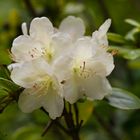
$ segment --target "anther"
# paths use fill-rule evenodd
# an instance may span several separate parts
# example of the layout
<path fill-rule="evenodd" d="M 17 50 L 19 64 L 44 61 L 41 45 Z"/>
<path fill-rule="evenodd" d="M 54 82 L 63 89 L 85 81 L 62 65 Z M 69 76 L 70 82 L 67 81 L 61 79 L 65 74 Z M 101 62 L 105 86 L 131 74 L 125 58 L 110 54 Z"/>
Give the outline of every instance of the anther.
<path fill-rule="evenodd" d="M 118 50 L 113 50 L 111 53 L 113 56 L 117 54 L 118 54 Z"/>
<path fill-rule="evenodd" d="M 59 83 L 64 84 L 66 83 L 66 80 L 63 80 Z"/>

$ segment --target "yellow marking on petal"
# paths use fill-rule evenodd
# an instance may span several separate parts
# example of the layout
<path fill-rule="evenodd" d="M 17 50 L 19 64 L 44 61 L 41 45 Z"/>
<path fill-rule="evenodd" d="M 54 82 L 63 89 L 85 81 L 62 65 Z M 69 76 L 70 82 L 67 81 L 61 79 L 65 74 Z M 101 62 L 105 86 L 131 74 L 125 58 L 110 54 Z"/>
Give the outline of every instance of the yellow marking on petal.
<path fill-rule="evenodd" d="M 86 63 L 87 62 L 83 61 L 82 65 L 79 66 L 78 63 L 73 69 L 74 73 L 79 77 L 84 78 L 85 79 L 90 77 L 91 75 L 92 77 L 92 71 L 90 69 L 86 68 Z"/>
<path fill-rule="evenodd" d="M 51 47 L 47 47 L 49 48 L 44 49 L 42 53 L 44 57 L 45 57 L 48 62 L 51 62 L 53 58 L 54 54 L 54 49 Z"/>
<path fill-rule="evenodd" d="M 47 77 L 44 78 L 44 80 L 38 83 L 36 83 L 33 85 L 33 89 L 34 88 L 36 92 L 31 95 L 36 95 L 37 93 L 37 97 L 39 97 L 43 95 L 47 94 L 47 93 L 49 89 L 49 88 L 54 87 L 54 86 L 53 82 L 51 78 L 47 76 Z"/>

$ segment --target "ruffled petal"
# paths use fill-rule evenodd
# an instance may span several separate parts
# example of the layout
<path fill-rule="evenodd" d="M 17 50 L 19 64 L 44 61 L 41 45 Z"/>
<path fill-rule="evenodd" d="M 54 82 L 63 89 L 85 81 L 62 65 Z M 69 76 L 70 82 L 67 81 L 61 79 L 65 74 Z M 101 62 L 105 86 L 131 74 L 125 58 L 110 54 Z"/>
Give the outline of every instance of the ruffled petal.
<path fill-rule="evenodd" d="M 30 36 L 24 35 L 20 35 L 22 36 L 17 37 L 13 42 L 11 50 L 12 53 L 14 58 L 13 57 L 14 61 L 19 62 L 25 61 L 29 61 L 38 57 L 42 55 L 42 45 L 38 42 L 29 37 Z"/>
<path fill-rule="evenodd" d="M 88 62 L 86 63 L 85 64 L 85 71 L 88 73 L 86 74 L 90 76 L 88 77 L 94 77 L 96 75 L 103 77 L 105 77 L 107 75 L 107 71 L 105 66 L 102 62 L 98 61 L 94 61 L 91 60 L 91 62 L 90 60 L 88 64 Z"/>
<path fill-rule="evenodd" d="M 104 96 L 110 94 L 111 92 L 111 87 L 107 79 L 99 76 L 95 76 L 91 78 L 86 80 L 83 80 L 83 84 L 82 82 L 84 89 L 85 87 L 85 93 L 87 97 L 91 100 L 96 100 L 96 99 L 100 100 L 104 98 Z"/>
<path fill-rule="evenodd" d="M 53 47 L 54 51 L 54 59 L 64 54 L 66 54 L 70 52 L 73 47 L 71 38 L 70 37 L 68 34 L 60 32 L 57 33 L 52 36 L 52 40 L 51 45 Z"/>
<path fill-rule="evenodd" d="M 36 59 L 30 62 L 27 62 L 22 64 L 17 67 L 13 67 L 13 69 L 11 73 L 11 79 L 17 84 L 21 86 L 26 88 L 30 88 L 32 86 L 36 83 L 41 81 L 44 80 L 45 76 L 46 78 L 47 76 L 52 74 L 52 71 L 50 67 L 46 62 L 44 59 L 40 58 L 38 59 Z"/>
<path fill-rule="evenodd" d="M 111 24 L 111 19 L 106 20 L 100 27 L 99 30 L 92 33 L 92 37 L 93 41 L 96 46 L 103 46 L 107 47 L 108 45 L 107 35 L 106 34 Z"/>
<path fill-rule="evenodd" d="M 27 35 L 28 34 L 27 25 L 25 22 L 23 23 L 22 23 L 21 27 L 23 35 Z"/>
<path fill-rule="evenodd" d="M 49 44 L 51 35 L 54 33 L 54 29 L 52 24 L 49 19 L 45 17 L 40 17 L 42 18 L 34 18 L 31 23 L 29 32 L 31 37 L 34 38 L 39 41 L 43 42 L 45 44 Z"/>
<path fill-rule="evenodd" d="M 95 59 L 93 60 L 101 63 L 105 66 L 106 72 L 106 76 L 107 76 L 111 73 L 114 68 L 114 62 L 112 54 L 111 54 L 107 52 L 105 52 L 107 51 L 102 48 L 98 48 L 100 49 L 97 49 L 96 55 L 95 55 L 93 59 Z"/>
<path fill-rule="evenodd" d="M 26 89 L 20 94 L 18 102 L 19 108 L 23 111 L 21 112 L 28 113 L 29 113 L 41 107 L 41 98 L 39 96 L 35 96 L 38 95 L 34 93 L 36 93 L 36 90 L 31 88 L 32 89 Z"/>
<path fill-rule="evenodd" d="M 94 47 L 91 41 L 91 38 L 89 37 L 83 37 L 85 38 L 81 38 L 78 40 L 77 41 L 74 45 L 75 49 L 74 47 L 73 53 L 73 57 L 80 61 L 86 60 L 94 56 L 96 49 L 92 47 Z"/>
<path fill-rule="evenodd" d="M 60 30 L 61 31 L 70 35 L 73 40 L 77 40 L 75 39 L 79 38 L 84 35 L 85 31 L 85 27 L 83 22 L 81 18 L 78 18 L 73 16 L 69 16 L 65 18 L 61 23 L 59 28 Z"/>
<path fill-rule="evenodd" d="M 59 95 L 58 90 L 61 90 L 56 88 L 50 87 L 48 91 L 47 92 L 47 93 L 44 97 L 41 103 L 43 107 L 49 114 L 49 115 L 52 119 L 56 119 L 56 117 L 60 117 L 62 114 L 64 106 L 63 98 Z"/>
<path fill-rule="evenodd" d="M 107 19 L 100 27 L 99 29 L 100 35 L 101 36 L 107 35 L 106 34 L 111 24 L 111 19 Z"/>
<path fill-rule="evenodd" d="M 69 55 L 65 55 L 61 56 L 57 59 L 55 60 L 52 66 L 53 66 L 53 71 L 59 80 L 60 81 L 66 80 L 68 78 L 72 76 L 72 65 L 73 57 L 72 59 L 70 52 Z"/>
<path fill-rule="evenodd" d="M 69 101 L 68 102 L 72 104 L 76 102 L 76 101 L 82 97 L 82 87 L 79 86 L 79 82 L 81 82 L 77 80 L 79 79 L 75 80 L 73 76 L 72 78 L 68 79 L 65 80 L 63 84 L 64 96 L 65 100 Z"/>

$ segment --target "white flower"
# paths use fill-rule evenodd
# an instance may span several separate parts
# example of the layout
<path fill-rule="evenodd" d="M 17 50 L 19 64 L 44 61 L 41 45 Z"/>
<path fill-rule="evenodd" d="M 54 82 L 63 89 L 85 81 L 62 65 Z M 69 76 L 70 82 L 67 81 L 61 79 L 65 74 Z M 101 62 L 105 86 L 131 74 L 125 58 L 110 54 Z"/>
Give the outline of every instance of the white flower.
<path fill-rule="evenodd" d="M 11 73 L 11 79 L 17 84 L 25 88 L 25 90 L 20 94 L 18 102 L 20 108 L 23 112 L 27 113 L 32 112 L 32 111 L 41 107 L 42 107 L 48 112 L 50 117 L 53 119 L 54 119 L 57 117 L 61 116 L 63 109 L 64 103 L 63 105 L 63 100 L 62 95 L 63 91 L 60 84 L 54 74 L 49 64 L 47 64 L 45 60 L 42 58 L 37 58 L 39 59 L 35 59 L 29 62 L 24 63 L 13 69 Z"/>
<path fill-rule="evenodd" d="M 32 20 L 29 31 L 29 35 L 27 34 L 27 30 L 26 23 L 23 23 L 22 26 L 23 35 L 19 36 L 13 41 L 13 45 L 11 49 L 12 54 L 16 63 L 9 65 L 9 70 L 11 70 L 11 79 L 17 84 L 26 89 L 20 94 L 18 103 L 20 108 L 24 112 L 31 112 L 36 109 L 42 106 L 49 114 L 52 119 L 54 119 L 62 114 L 63 108 L 63 97 L 62 99 L 63 92 L 61 83 L 58 80 L 55 73 L 52 71 L 57 71 L 57 67 L 53 67 L 53 62 L 58 57 L 64 53 L 69 52 L 72 47 L 72 43 L 77 39 L 83 36 L 85 31 L 84 25 L 82 20 L 73 16 L 69 16 L 62 21 L 60 25 L 59 29 L 55 29 L 49 19 L 45 17 L 40 18 L 36 18 Z"/>
<path fill-rule="evenodd" d="M 108 20 L 99 28 L 99 30 L 94 32 L 91 37 L 84 36 L 85 28 L 82 20 L 73 16 L 69 16 L 62 21 L 58 29 L 55 29 L 49 19 L 45 17 L 40 18 L 36 18 L 32 20 L 29 31 L 29 36 L 27 33 L 27 28 L 25 23 L 22 24 L 23 35 L 19 36 L 13 41 L 13 45 L 11 49 L 12 54 L 15 62 L 8 67 L 11 71 L 11 79 L 17 84 L 26 89 L 20 94 L 18 103 L 20 108 L 24 112 L 31 112 L 36 109 L 42 107 L 48 112 L 50 117 L 53 119 L 62 115 L 64 105 L 63 101 L 63 97 L 72 104 L 84 96 L 91 100 L 98 99 L 102 99 L 105 95 L 109 94 L 111 90 L 111 86 L 106 78 L 112 71 L 114 67 L 113 58 L 111 54 L 107 52 L 108 43 L 106 33 L 112 21 Z"/>
<path fill-rule="evenodd" d="M 41 56 L 42 56 L 49 62 L 51 62 L 53 59 L 54 58 L 62 54 L 61 53 L 61 52 L 66 53 L 70 47 L 73 41 L 84 35 L 85 30 L 83 22 L 80 18 L 72 17 L 74 16 L 69 16 L 62 21 L 59 27 L 59 29 L 55 29 L 49 19 L 45 17 L 38 18 L 34 18 L 31 23 L 29 31 L 29 35 L 27 34 L 28 30 L 27 32 L 26 22 L 22 24 L 22 29 L 23 35 L 21 35 L 14 40 L 12 46 L 11 50 L 13 57 L 14 61 L 18 62 L 29 61 L 37 58 Z"/>
<path fill-rule="evenodd" d="M 64 95 L 65 99 L 71 103 L 73 103 L 84 96 L 85 96 L 89 99 L 93 100 L 97 99 L 101 99 L 106 95 L 110 93 L 111 89 L 111 87 L 106 77 L 110 74 L 114 67 L 113 60 L 113 56 L 109 53 L 107 52 L 106 48 L 108 44 L 106 33 L 112 21 L 108 20 L 99 28 L 99 30 L 95 32 L 94 31 L 92 38 L 90 37 L 84 37 L 82 38 L 77 40 L 75 44 L 75 47 L 69 56 L 63 56 L 58 59 L 55 63 L 55 67 L 57 67 L 57 71 L 60 81 L 63 81 L 62 86 L 63 84 Z"/>

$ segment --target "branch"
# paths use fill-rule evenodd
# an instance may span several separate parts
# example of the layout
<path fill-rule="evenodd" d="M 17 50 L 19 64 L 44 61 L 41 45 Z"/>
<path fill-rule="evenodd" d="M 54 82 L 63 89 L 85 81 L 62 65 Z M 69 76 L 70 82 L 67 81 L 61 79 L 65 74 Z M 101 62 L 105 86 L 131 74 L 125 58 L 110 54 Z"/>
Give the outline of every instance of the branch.
<path fill-rule="evenodd" d="M 78 128 L 79 126 L 79 113 L 78 108 L 76 103 L 75 102 L 74 107 L 76 119 L 76 124 Z"/>
<path fill-rule="evenodd" d="M 65 121 L 69 130 L 69 133 L 73 140 L 80 140 L 79 133 L 79 129 L 80 131 L 79 125 L 77 128 L 77 124 L 75 127 L 74 123 L 73 116 L 71 109 L 71 104 L 69 104 L 69 113 L 66 109 L 66 107 L 64 107 L 64 112 L 63 113 Z M 77 110 L 78 112 L 78 107 Z"/>
<path fill-rule="evenodd" d="M 50 120 L 47 124 L 41 136 L 44 137 L 42 136 L 46 136 L 45 135 L 52 126 L 54 124 L 54 120 Z"/>

